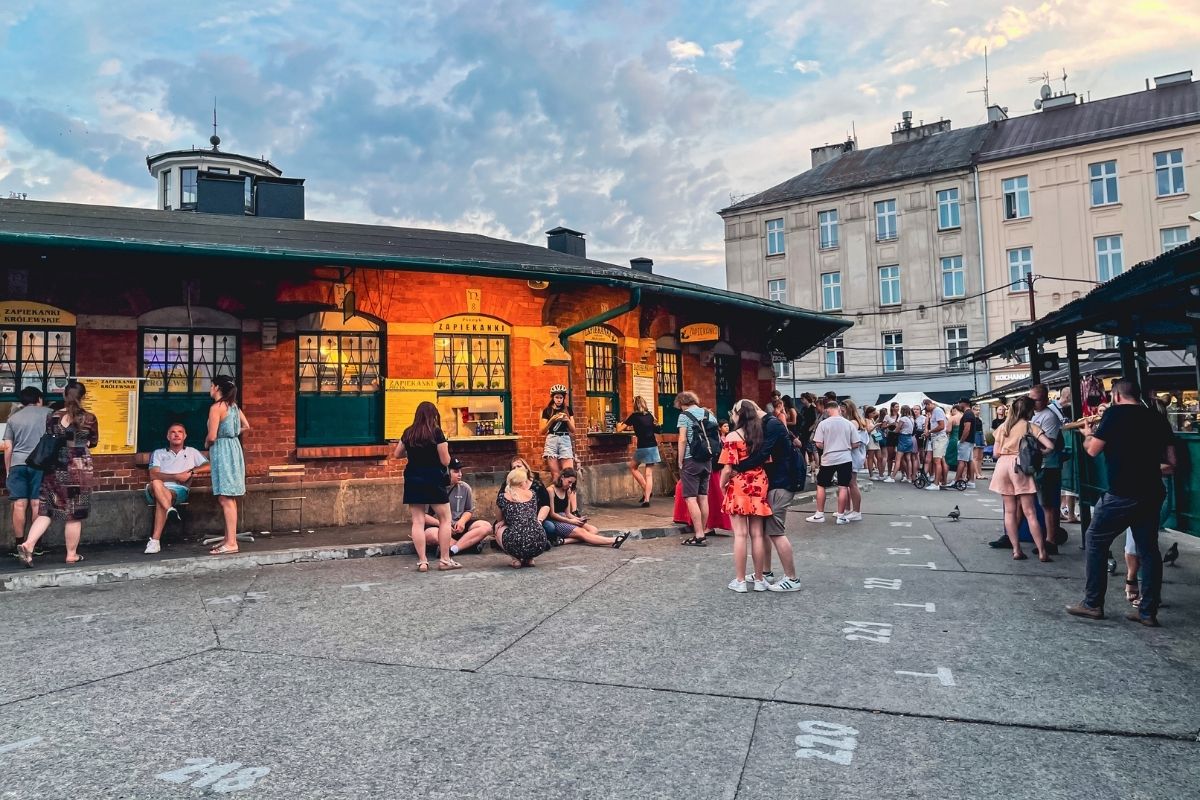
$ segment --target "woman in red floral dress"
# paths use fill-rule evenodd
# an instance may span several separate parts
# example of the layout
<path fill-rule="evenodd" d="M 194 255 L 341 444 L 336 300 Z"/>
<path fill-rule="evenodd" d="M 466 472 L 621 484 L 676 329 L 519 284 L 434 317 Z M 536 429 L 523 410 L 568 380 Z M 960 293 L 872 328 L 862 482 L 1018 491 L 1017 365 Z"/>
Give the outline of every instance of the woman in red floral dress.
<path fill-rule="evenodd" d="M 734 540 L 733 552 L 735 575 L 727 588 L 743 594 L 748 591 L 747 582 L 752 580 L 754 591 L 766 591 L 768 587 L 762 571 L 767 552 L 767 545 L 764 530 L 764 520 L 773 513 L 767 501 L 768 479 L 762 467 L 738 473 L 731 466 L 740 462 L 761 446 L 763 438 L 762 410 L 751 400 L 743 399 L 734 404 L 732 412 L 733 429 L 725 438 L 719 461 L 724 467 L 721 474 L 720 483 L 724 496 L 722 507 L 731 517 Z M 745 574 L 748 539 L 753 558 L 754 570 L 753 576 Z"/>

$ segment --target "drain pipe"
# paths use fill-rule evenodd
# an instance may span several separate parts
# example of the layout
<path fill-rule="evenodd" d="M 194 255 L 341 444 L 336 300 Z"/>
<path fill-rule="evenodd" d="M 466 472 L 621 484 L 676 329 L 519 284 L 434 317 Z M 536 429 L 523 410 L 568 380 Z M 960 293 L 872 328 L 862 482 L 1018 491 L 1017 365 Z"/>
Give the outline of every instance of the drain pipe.
<path fill-rule="evenodd" d="M 570 357 L 569 344 L 570 337 L 593 326 L 598 325 L 625 314 L 639 307 L 642 295 L 642 287 L 636 286 L 630 290 L 630 297 L 629 301 L 619 306 L 572 325 L 560 332 L 559 337 L 560 344 Z M 568 366 L 567 384 L 569 395 L 573 400 L 572 382 L 573 369 Z"/>
<path fill-rule="evenodd" d="M 983 326 L 983 339 L 985 343 L 990 343 L 988 323 L 986 278 L 983 233 L 978 167 L 973 165 L 972 170 L 974 189 L 974 194 L 979 263 L 981 315 Z M 984 363 L 987 380 L 987 390 L 991 391 L 990 360 L 985 360 Z M 978 388 L 976 384 L 976 392 L 978 395 Z"/>

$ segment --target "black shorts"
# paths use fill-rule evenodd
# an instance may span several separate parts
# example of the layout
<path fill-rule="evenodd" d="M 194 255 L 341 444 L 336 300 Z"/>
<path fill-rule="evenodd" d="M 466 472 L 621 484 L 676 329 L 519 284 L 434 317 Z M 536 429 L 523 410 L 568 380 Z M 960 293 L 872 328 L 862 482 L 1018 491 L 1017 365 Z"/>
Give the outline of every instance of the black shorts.
<path fill-rule="evenodd" d="M 832 466 L 821 466 L 818 471 L 817 480 L 817 486 L 827 488 L 833 486 L 833 479 L 836 477 L 839 487 L 848 487 L 853 479 L 853 465 L 851 461 Z"/>
<path fill-rule="evenodd" d="M 885 446 L 891 448 L 895 448 L 898 446 L 899 438 L 899 432 L 887 432 L 885 435 Z"/>
<path fill-rule="evenodd" d="M 1035 477 L 1040 503 L 1043 508 L 1055 509 L 1060 508 L 1061 496 L 1062 470 L 1059 466 L 1052 468 L 1043 468 Z"/>
<path fill-rule="evenodd" d="M 684 465 L 681 471 L 682 497 L 686 498 L 707 495 L 712 471 L 711 464 L 707 459 L 699 460 L 689 458 L 684 460 Z"/>

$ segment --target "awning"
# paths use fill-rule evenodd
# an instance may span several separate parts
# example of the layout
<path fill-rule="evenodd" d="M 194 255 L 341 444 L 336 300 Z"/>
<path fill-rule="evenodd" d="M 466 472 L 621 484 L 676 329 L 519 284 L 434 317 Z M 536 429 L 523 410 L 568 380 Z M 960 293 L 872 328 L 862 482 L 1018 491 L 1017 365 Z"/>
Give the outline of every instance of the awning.
<path fill-rule="evenodd" d="M 1190 374 L 1194 369 L 1193 356 L 1181 350 L 1153 351 L 1147 353 L 1147 363 L 1149 374 L 1154 375 L 1177 373 Z M 978 402 L 993 400 L 1001 397 L 1010 398 L 1026 394 L 1033 385 L 1032 379 L 1029 377 L 999 386 L 972 399 Z M 1096 374 L 1106 377 L 1116 376 L 1121 373 L 1121 364 L 1119 358 L 1104 357 L 1093 361 L 1081 361 L 1079 367 L 1081 377 Z M 1061 389 L 1070 384 L 1069 367 L 1064 366 L 1059 369 L 1042 375 L 1040 382 L 1052 389 Z"/>

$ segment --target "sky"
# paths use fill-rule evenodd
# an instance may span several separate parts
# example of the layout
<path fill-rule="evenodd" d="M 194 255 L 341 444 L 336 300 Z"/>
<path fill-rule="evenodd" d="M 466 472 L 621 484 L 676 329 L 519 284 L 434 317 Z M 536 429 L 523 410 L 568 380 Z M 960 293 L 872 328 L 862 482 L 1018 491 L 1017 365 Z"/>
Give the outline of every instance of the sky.
<path fill-rule="evenodd" d="M 1016 114 L 1030 113 L 1042 76 L 1095 99 L 1141 90 L 1147 77 L 1199 67 L 1200 0 L 1053 0 L 1001 3 L 918 0 L 887 4 L 865 0 L 630 1 L 606 0 L 268 0 L 182 4 L 128 0 L 0 0 L 0 196 L 23 192 L 35 200 L 152 207 L 156 196 L 144 157 L 165 150 L 207 145 L 216 98 L 223 150 L 267 157 L 289 176 L 304 177 L 308 218 L 469 231 L 544 246 L 546 230 L 561 224 L 587 233 L 588 256 L 621 264 L 638 255 L 653 258 L 656 272 L 720 287 L 725 283 L 723 229 L 717 210 L 810 168 L 809 148 L 842 140 L 853 129 L 862 148 L 884 144 L 904 109 L 918 121 L 949 118 L 957 129 L 985 121 L 983 48 L 989 51 L 991 101 Z"/>

